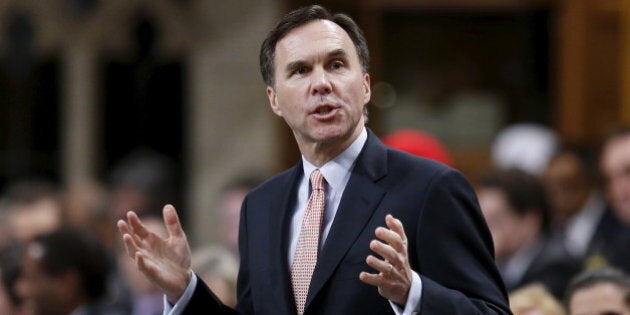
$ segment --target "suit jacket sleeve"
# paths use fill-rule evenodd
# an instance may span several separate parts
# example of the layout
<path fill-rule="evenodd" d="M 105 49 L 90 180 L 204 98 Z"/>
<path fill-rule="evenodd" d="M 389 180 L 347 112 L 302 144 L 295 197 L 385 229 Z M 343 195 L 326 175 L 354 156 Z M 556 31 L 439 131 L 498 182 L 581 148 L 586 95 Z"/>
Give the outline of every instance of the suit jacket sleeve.
<path fill-rule="evenodd" d="M 506 291 L 495 264 L 491 235 L 481 214 L 474 192 L 463 176 L 458 172 L 451 169 L 447 169 L 436 175 L 429 187 L 421 216 L 418 222 L 415 253 L 418 257 L 410 257 L 417 261 L 417 270 L 421 277 L 423 285 L 423 291 L 420 305 L 416 309 L 421 314 L 448 314 L 452 315 L 491 314 L 510 314 Z"/>
<path fill-rule="evenodd" d="M 239 314 L 238 312 L 226 306 L 217 298 L 199 276 L 197 285 L 191 299 L 184 309 L 181 315 L 210 314 L 225 314 L 223 315 Z"/>

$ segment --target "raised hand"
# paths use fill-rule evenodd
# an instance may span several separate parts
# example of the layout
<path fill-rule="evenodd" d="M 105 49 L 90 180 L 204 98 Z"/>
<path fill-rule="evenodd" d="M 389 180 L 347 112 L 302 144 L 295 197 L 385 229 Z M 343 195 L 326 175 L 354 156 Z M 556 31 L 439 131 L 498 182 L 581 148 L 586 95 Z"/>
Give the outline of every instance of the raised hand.
<path fill-rule="evenodd" d="M 131 211 L 127 213 L 127 221 L 119 220 L 117 224 L 129 256 L 134 259 L 138 268 L 147 278 L 165 293 L 169 302 L 174 303 L 182 296 L 191 279 L 191 251 L 185 234 L 181 226 L 177 213 L 172 205 L 166 205 L 163 209 L 163 218 L 168 234 L 168 238 L 164 239 L 146 228 L 136 214 Z"/>
<path fill-rule="evenodd" d="M 386 215 L 386 222 L 387 228 L 383 227 L 378 227 L 375 231 L 376 237 L 382 241 L 374 240 L 370 243 L 370 249 L 383 258 L 382 260 L 370 254 L 366 260 L 367 264 L 378 271 L 380 273 L 375 274 L 364 272 L 360 272 L 359 279 L 368 284 L 378 287 L 379 294 L 402 307 L 406 304 L 412 281 L 412 272 L 409 264 L 407 248 L 408 244 L 406 236 L 403 227 L 402 222 L 391 215 Z"/>

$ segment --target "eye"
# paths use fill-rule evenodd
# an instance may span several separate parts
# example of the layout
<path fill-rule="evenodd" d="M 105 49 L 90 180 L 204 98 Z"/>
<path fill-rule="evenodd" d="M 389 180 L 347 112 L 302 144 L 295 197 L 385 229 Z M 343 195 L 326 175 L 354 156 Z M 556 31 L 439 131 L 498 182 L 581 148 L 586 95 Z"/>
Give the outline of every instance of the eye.
<path fill-rule="evenodd" d="M 302 75 L 307 73 L 311 70 L 306 66 L 300 66 L 298 67 L 297 67 L 293 70 L 292 74 Z"/>
<path fill-rule="evenodd" d="M 335 60 L 330 64 L 330 68 L 334 70 L 338 70 L 344 67 L 344 63 L 343 62 L 339 60 Z"/>

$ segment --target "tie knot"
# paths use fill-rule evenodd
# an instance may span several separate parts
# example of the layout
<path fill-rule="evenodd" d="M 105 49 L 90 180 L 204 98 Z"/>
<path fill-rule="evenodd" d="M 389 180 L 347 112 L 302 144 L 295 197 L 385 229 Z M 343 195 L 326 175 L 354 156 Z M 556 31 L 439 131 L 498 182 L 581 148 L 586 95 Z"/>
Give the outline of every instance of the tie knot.
<path fill-rule="evenodd" d="M 312 172 L 310 176 L 310 180 L 313 191 L 318 190 L 323 190 L 324 188 L 324 178 L 320 171 L 317 168 L 316 170 Z"/>

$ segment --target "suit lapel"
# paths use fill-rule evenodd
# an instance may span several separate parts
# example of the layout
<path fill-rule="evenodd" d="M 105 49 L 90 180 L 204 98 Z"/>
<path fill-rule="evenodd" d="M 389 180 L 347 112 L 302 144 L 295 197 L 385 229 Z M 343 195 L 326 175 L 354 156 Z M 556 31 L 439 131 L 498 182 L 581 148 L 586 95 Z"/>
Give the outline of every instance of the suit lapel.
<path fill-rule="evenodd" d="M 312 278 L 306 303 L 306 309 L 332 274 L 355 241 L 364 229 L 384 195 L 386 191 L 374 183 L 386 174 L 387 166 L 387 158 L 386 149 L 373 133 L 369 132 L 367 141 L 355 165 L 341 200 L 331 228 L 319 258 Z"/>
<path fill-rule="evenodd" d="M 270 283 L 273 284 L 269 289 L 273 291 L 277 303 L 282 306 L 280 314 L 295 314 L 295 306 L 291 288 L 291 284 L 289 276 L 290 272 L 287 261 L 289 228 L 291 224 L 291 216 L 297 193 L 298 182 L 302 175 L 303 169 L 301 161 L 289 174 L 286 178 L 286 182 L 279 187 L 291 187 L 284 191 L 275 199 L 275 203 L 271 205 L 272 211 L 270 226 L 271 245 L 270 266 L 281 266 L 276 270 L 272 271 L 270 275 L 271 279 Z"/>

